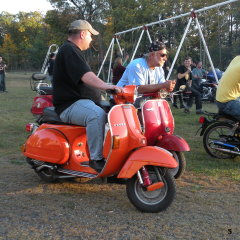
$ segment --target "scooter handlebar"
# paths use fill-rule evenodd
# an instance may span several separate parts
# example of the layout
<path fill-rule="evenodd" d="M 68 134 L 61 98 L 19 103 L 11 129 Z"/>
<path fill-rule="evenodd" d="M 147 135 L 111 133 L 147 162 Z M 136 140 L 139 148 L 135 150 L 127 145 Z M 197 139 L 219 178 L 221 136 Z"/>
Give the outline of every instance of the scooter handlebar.
<path fill-rule="evenodd" d="M 134 103 L 135 99 L 136 101 L 137 93 L 137 87 L 134 85 L 128 85 L 124 87 L 123 86 L 123 91 L 121 93 L 115 92 L 114 95 L 114 100 L 116 104 L 123 104 L 130 103 Z"/>
<path fill-rule="evenodd" d="M 118 93 L 116 89 L 107 89 L 106 92 L 107 94 L 114 95 Z"/>

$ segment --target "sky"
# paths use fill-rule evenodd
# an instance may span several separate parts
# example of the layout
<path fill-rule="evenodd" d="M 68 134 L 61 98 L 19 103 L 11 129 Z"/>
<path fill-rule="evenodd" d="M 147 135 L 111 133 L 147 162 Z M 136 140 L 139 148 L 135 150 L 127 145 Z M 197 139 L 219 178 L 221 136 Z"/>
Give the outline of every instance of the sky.
<path fill-rule="evenodd" d="M 3 11 L 10 12 L 8 13 L 15 14 L 19 12 L 19 11 L 28 12 L 35 11 L 39 11 L 44 13 L 48 10 L 54 9 L 50 6 L 52 5 L 46 0 L 0 0 L 0 13 Z"/>

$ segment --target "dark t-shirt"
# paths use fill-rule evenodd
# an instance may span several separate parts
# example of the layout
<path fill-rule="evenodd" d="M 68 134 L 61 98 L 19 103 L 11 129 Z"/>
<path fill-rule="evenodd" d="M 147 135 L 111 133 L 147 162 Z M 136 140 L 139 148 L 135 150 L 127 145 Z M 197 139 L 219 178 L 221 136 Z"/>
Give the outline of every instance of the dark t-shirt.
<path fill-rule="evenodd" d="M 84 74 L 91 71 L 91 69 L 84 57 L 81 50 L 73 43 L 67 40 L 60 48 L 57 55 L 54 63 L 53 80 L 53 103 L 55 107 L 56 112 L 59 114 L 75 102 L 81 99 L 90 99 L 98 105 L 101 99 L 101 92 L 97 89 L 90 86 L 84 83 L 81 79 Z"/>
<path fill-rule="evenodd" d="M 192 72 L 188 73 L 189 77 L 187 80 L 185 75 L 184 77 L 179 79 L 179 77 L 177 80 L 179 85 L 186 85 L 187 81 L 188 80 L 192 80 L 192 73 L 190 73 Z M 186 72 L 187 70 L 187 68 L 183 65 L 182 65 L 178 67 L 177 72 L 177 73 L 181 73 L 182 74 Z"/>
<path fill-rule="evenodd" d="M 0 74 L 5 74 L 5 68 L 4 70 L 5 65 L 2 61 L 0 64 Z"/>

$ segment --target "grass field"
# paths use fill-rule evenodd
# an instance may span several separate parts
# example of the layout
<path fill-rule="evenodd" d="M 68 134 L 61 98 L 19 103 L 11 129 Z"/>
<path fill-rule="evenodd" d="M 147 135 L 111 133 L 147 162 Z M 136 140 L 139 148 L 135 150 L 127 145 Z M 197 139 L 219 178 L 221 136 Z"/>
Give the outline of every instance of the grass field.
<path fill-rule="evenodd" d="M 238 210 L 240 191 L 240 159 L 230 160 L 219 160 L 210 158 L 204 151 L 201 137 L 194 135 L 199 127 L 198 120 L 199 116 L 195 115 L 195 111 L 189 115 L 185 115 L 181 110 L 173 109 L 173 114 L 175 118 L 176 128 L 175 133 L 185 138 L 190 145 L 191 151 L 186 153 L 187 167 L 185 174 L 176 181 L 177 193 L 173 203 L 166 211 L 155 214 L 151 214 L 139 212 L 132 206 L 127 197 L 125 185 L 103 183 L 100 178 L 87 181 L 78 179 L 50 184 L 41 180 L 25 161 L 20 151 L 20 147 L 26 139 L 25 124 L 34 120 L 30 110 L 35 93 L 30 88 L 29 79 L 32 73 L 8 73 L 6 80 L 8 93 L 0 93 L 0 177 L 0 240 L 94 240 L 98 239 L 107 240 L 137 240 L 141 239 L 152 240 L 207 240 L 224 239 L 233 240 L 240 239 L 239 225 L 240 219 Z M 212 104 L 205 103 L 204 108 L 209 111 L 216 111 L 216 107 Z"/>
<path fill-rule="evenodd" d="M 14 164 L 25 164 L 19 148 L 25 141 L 27 134 L 25 131 L 25 124 L 34 121 L 34 119 L 30 112 L 31 105 L 36 92 L 32 91 L 30 87 L 30 79 L 31 73 L 8 73 L 6 77 L 6 85 L 8 92 L 0 94 L 0 122 L 1 126 L 0 131 L 0 152 L 1 156 L 8 156 Z M 186 153 L 187 165 L 187 170 L 197 174 L 198 173 L 217 178 L 228 177 L 232 180 L 240 181 L 240 161 L 239 157 L 234 159 L 228 159 L 222 160 L 211 158 L 204 150 L 202 142 L 202 137 L 195 135 L 197 130 L 200 126 L 198 122 L 199 115 L 195 115 L 195 106 L 192 106 L 192 114 L 185 114 L 182 110 L 176 109 L 172 109 L 175 120 L 175 133 L 185 138 L 191 147 L 191 151 Z M 204 110 L 215 112 L 217 111 L 215 104 L 205 103 L 203 105 Z"/>

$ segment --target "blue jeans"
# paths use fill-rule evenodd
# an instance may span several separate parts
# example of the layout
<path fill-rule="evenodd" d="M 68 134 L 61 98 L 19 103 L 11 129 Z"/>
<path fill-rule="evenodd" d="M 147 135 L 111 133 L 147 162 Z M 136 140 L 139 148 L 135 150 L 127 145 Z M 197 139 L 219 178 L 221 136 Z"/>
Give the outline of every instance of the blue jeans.
<path fill-rule="evenodd" d="M 81 99 L 72 104 L 72 105 L 63 111 L 60 115 L 61 121 L 65 122 L 86 127 L 87 139 L 90 155 L 90 160 L 101 160 L 103 157 L 102 153 L 103 147 L 104 134 L 106 119 L 106 113 L 102 108 L 98 106 L 92 101 L 88 99 Z"/>
<path fill-rule="evenodd" d="M 228 115 L 232 116 L 237 119 L 240 120 L 240 97 L 235 100 L 230 101 L 225 103 L 217 102 L 217 107 L 218 105 L 219 111 L 220 111 Z"/>
<path fill-rule="evenodd" d="M 5 91 L 6 90 L 5 85 L 5 74 L 4 73 L 0 73 L 0 91 Z"/>
<path fill-rule="evenodd" d="M 193 104 L 193 98 L 195 97 L 196 110 L 200 110 L 202 109 L 201 94 L 198 90 L 192 87 L 187 88 L 192 92 L 189 96 L 189 98 L 187 102 L 187 108 L 191 108 Z"/>

